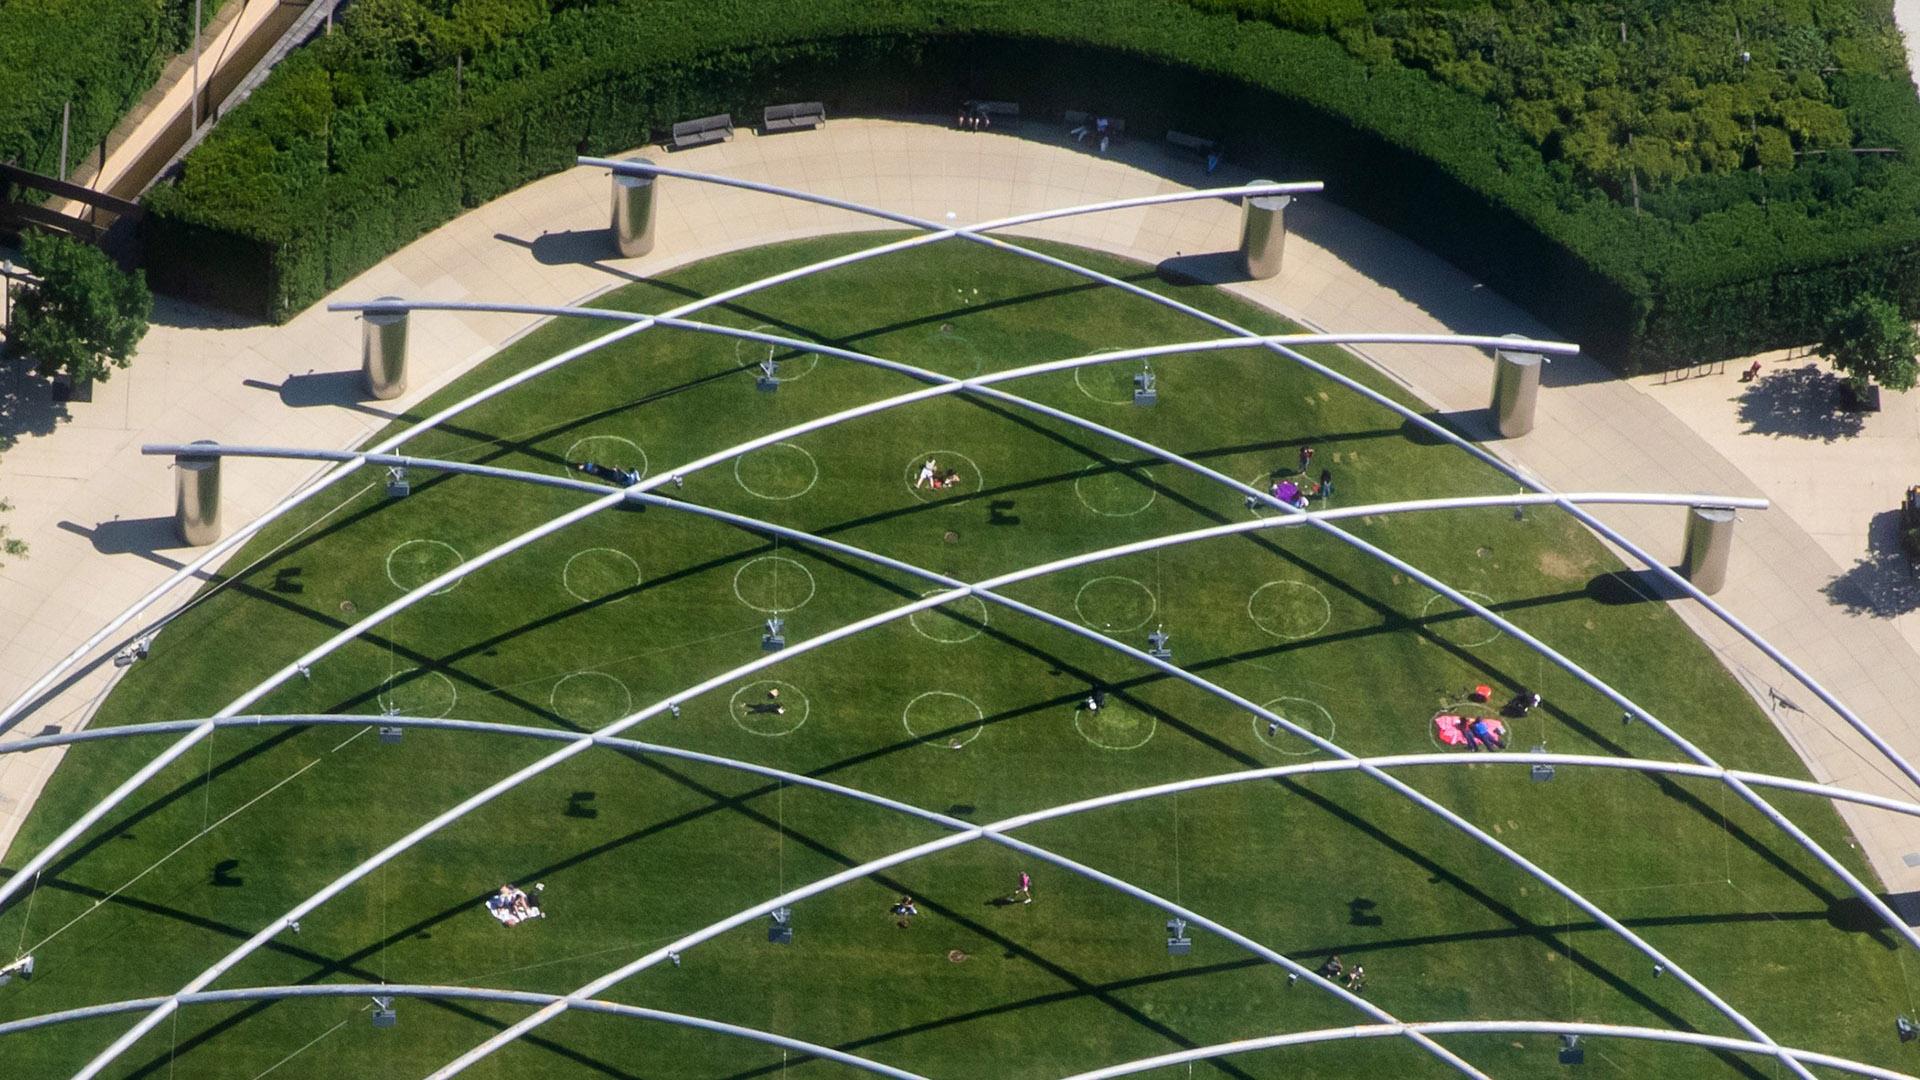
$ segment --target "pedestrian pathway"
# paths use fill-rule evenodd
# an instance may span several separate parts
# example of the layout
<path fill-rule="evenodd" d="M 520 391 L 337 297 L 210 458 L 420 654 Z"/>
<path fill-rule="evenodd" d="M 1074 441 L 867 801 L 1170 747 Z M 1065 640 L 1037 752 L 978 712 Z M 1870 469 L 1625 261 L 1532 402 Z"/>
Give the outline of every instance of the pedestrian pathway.
<path fill-rule="evenodd" d="M 315 306 L 282 327 L 237 326 L 186 306 L 165 304 L 134 365 L 57 423 L 51 404 L 30 405 L 20 442 L 0 457 L 0 489 L 19 505 L 9 520 L 34 553 L 0 570 L 0 699 L 8 699 L 192 554 L 172 539 L 169 463 L 137 455 L 141 442 L 196 440 L 350 447 L 533 324 L 519 315 L 416 314 L 412 332 L 413 392 L 394 403 L 357 401 L 358 323 Z M 1888 612 L 1829 599 L 1857 536 L 1837 526 L 1886 509 L 1883 480 L 1920 472 L 1920 443 L 1877 435 L 1874 484 L 1822 485 L 1824 455 L 1853 450 L 1844 440 L 1793 442 L 1808 466 L 1774 470 L 1771 437 L 1739 429 L 1734 375 L 1681 383 L 1617 380 L 1593 362 L 1575 357 L 1550 366 L 1533 434 L 1492 445 L 1556 488 L 1772 494 L 1779 508 L 1743 516 L 1724 602 L 1798 658 L 1911 758 L 1920 758 L 1920 718 L 1901 704 L 1920 699 L 1915 646 Z M 571 304 L 639 276 L 743 246 L 879 224 L 842 211 L 669 179 L 660 182 L 657 249 L 643 260 L 614 259 L 606 235 L 608 177 L 584 167 L 545 179 L 465 215 L 397 253 L 329 299 L 415 298 Z M 1100 157 L 1038 124 L 1019 134 L 967 134 L 900 120 L 848 120 L 812 132 L 759 139 L 744 130 L 734 142 L 674 155 L 673 165 L 787 185 L 930 218 L 975 221 L 1032 210 L 1196 187 L 1206 181 L 1196 163 L 1167 158 L 1153 142 L 1121 143 Z M 1455 268 L 1317 196 L 1291 208 L 1284 270 L 1277 278 L 1227 287 L 1314 327 L 1355 330 L 1553 333 Z M 1763 703 L 1821 779 L 1909 798 L 1896 773 L 1749 646 L 1684 604 L 1680 608 Z M 1241 225 L 1238 206 L 1212 200 L 1075 218 L 1019 231 L 1153 261 L 1233 251 Z M 1466 350 L 1370 347 L 1372 360 L 1476 435 L 1487 403 L 1492 360 Z M 226 519 L 230 527 L 265 510 L 317 471 L 299 463 L 236 460 L 225 469 Z M 1849 825 L 1892 890 L 1920 890 L 1920 871 L 1902 860 L 1920 847 L 1891 815 L 1847 809 Z M 0 740 L 81 724 L 116 669 L 104 661 L 127 638 L 103 648 L 101 661 Z M 0 758 L 0 849 L 4 849 L 57 755 L 46 752 Z M 1609 508 L 1600 515 L 1667 562 L 1678 562 L 1684 515 L 1673 509 Z M 1914 420 L 1898 410 L 1872 422 L 1876 434 Z M 1228 262 L 1198 257 L 1182 264 L 1205 270 Z M 1247 180 L 1226 167 L 1211 183 Z"/>

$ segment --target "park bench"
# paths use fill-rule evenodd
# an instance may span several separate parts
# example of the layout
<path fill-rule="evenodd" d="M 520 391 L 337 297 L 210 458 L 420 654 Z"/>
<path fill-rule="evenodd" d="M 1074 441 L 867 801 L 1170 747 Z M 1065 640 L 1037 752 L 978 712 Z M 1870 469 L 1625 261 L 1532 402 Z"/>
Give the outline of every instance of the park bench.
<path fill-rule="evenodd" d="M 729 140 L 733 137 L 733 124 L 730 114 L 725 113 L 674 124 L 672 128 L 671 145 L 675 150 Z"/>
<path fill-rule="evenodd" d="M 1170 129 L 1165 136 L 1167 142 L 1175 148 L 1189 152 L 1203 160 L 1218 151 L 1217 141 Z"/>
<path fill-rule="evenodd" d="M 769 106 L 764 109 L 762 129 L 763 134 L 789 130 L 812 129 L 824 123 L 825 111 L 823 103 L 816 101 Z"/>
<path fill-rule="evenodd" d="M 1017 102 L 992 100 L 969 100 L 963 103 L 964 108 L 974 113 L 988 118 L 993 125 L 1006 126 L 1018 125 L 1020 121 L 1020 108 Z"/>

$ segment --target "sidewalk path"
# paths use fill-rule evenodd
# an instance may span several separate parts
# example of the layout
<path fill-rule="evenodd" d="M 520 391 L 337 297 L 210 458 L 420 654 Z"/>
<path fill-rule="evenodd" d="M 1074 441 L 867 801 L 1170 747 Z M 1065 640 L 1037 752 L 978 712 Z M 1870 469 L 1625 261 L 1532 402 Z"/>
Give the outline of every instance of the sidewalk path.
<path fill-rule="evenodd" d="M 315 307 L 282 327 L 231 327 L 199 310 L 167 304 L 134 364 L 58 425 L 43 408 L 35 432 L 0 457 L 0 489 L 19 505 L 10 522 L 34 553 L 0 570 L 0 699 L 8 699 L 188 557 L 172 540 L 170 463 L 137 455 L 139 443 L 195 439 L 347 447 L 531 325 L 523 316 L 438 314 L 414 316 L 411 395 L 379 407 L 344 400 L 359 358 L 356 320 Z M 1724 602 L 1806 666 L 1911 758 L 1920 758 L 1920 656 L 1884 607 L 1830 602 L 1826 590 L 1859 553 L 1860 523 L 1892 505 L 1884 488 L 1920 471 L 1920 443 L 1897 436 L 1920 417 L 1906 404 L 1871 422 L 1869 439 L 1849 442 L 1742 433 L 1733 374 L 1676 384 L 1616 380 L 1593 362 L 1575 358 L 1551 365 L 1533 434 L 1491 445 L 1557 488 L 1771 494 L 1779 508 L 1743 517 Z M 644 260 L 608 259 L 606 174 L 578 168 L 538 182 L 467 214 L 403 250 L 334 295 L 567 303 L 707 255 L 779 239 L 876 226 L 871 219 L 724 188 L 661 180 L 657 250 Z M 1200 186 L 1201 170 L 1144 140 L 1096 157 L 1036 123 L 1020 136 L 960 133 L 909 122 L 848 120 L 808 133 L 738 140 L 673 156 L 674 165 L 783 184 L 933 218 L 974 221 L 1031 210 Z M 1318 328 L 1548 334 L 1552 332 L 1446 263 L 1318 197 L 1293 205 L 1284 273 L 1269 281 L 1231 285 L 1232 290 Z M 1912 798 L 1892 769 L 1748 645 L 1684 604 L 1678 606 L 1776 719 L 1819 779 Z M 1213 200 L 1072 219 L 1027 232 L 1146 260 L 1233 250 L 1239 238 L 1239 208 Z M 1471 430 L 1488 403 L 1491 358 L 1459 350 L 1375 347 L 1372 359 Z M 308 464 L 235 461 L 223 478 L 229 527 L 257 515 L 315 473 Z M 1842 809 L 1889 889 L 1920 890 L 1920 871 L 1902 858 L 1920 847 L 1891 814 Z M 58 756 L 42 752 L 0 758 L 0 851 Z M 82 724 L 115 669 L 103 662 L 0 740 Z M 1600 515 L 1670 564 L 1679 558 L 1684 516 L 1670 509 L 1610 508 Z M 1856 453 L 1873 456 L 1872 481 L 1825 483 Z M 1247 180 L 1224 168 L 1215 183 Z"/>

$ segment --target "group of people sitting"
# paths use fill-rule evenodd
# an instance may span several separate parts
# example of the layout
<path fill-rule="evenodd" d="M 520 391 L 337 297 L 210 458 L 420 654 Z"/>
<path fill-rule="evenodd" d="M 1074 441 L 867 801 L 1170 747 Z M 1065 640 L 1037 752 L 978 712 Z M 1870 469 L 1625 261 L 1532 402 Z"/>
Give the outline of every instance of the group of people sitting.
<path fill-rule="evenodd" d="M 922 465 L 916 477 L 914 485 L 916 489 L 927 487 L 937 491 L 949 489 L 958 485 L 960 481 L 958 470 L 950 468 L 941 471 L 936 459 L 930 457 Z"/>
<path fill-rule="evenodd" d="M 1109 146 L 1112 133 L 1112 121 L 1105 117 L 1095 117 L 1088 122 L 1080 124 L 1069 131 L 1069 135 L 1079 142 L 1084 142 L 1089 135 L 1097 136 L 1098 152 L 1105 153 Z"/>
<path fill-rule="evenodd" d="M 545 888 L 544 883 L 536 883 L 532 896 L 508 882 L 486 900 L 486 908 L 495 919 L 507 926 L 514 926 L 526 920 L 545 917 L 540 900 Z"/>
<path fill-rule="evenodd" d="M 1307 479 L 1304 471 L 1296 478 L 1282 478 L 1274 481 L 1269 490 L 1271 496 L 1300 510 L 1306 510 L 1311 499 L 1318 498 L 1324 501 L 1334 494 L 1333 478 L 1329 469 L 1322 469 L 1317 483 Z"/>
<path fill-rule="evenodd" d="M 1344 976 L 1344 987 L 1350 991 L 1358 992 L 1365 987 L 1366 977 L 1364 966 L 1356 964 L 1351 969 L 1345 968 L 1338 954 L 1334 954 L 1316 971 L 1319 976 L 1334 982 L 1341 982 Z"/>
<path fill-rule="evenodd" d="M 956 126 L 959 130 L 977 132 L 986 130 L 991 127 L 991 115 L 977 103 L 970 101 L 963 103 L 957 115 Z"/>

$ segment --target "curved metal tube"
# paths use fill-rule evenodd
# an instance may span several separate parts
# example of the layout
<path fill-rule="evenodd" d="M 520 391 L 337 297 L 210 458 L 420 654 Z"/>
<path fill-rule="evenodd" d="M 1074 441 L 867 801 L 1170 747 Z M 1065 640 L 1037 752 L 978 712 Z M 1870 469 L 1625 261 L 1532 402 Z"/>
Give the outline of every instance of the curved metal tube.
<path fill-rule="evenodd" d="M 358 997 L 399 997 L 483 1001 L 540 1006 L 557 997 L 551 994 L 465 986 L 363 983 L 359 984 L 326 984 L 206 991 L 184 996 L 180 1004 L 221 1004 L 311 998 Z M 755 1041 L 899 1080 L 927 1080 L 917 1074 L 836 1049 L 761 1030 L 702 1017 L 607 1001 L 582 1002 L 580 1009 L 635 1019 L 643 1019 Z M 0 1036 L 76 1021 L 127 1013 L 157 1005 L 166 999 L 144 998 L 78 1008 L 0 1024 Z"/>
<path fill-rule="evenodd" d="M 88 638 L 0 710 L 0 729 L 15 719 L 60 678 L 126 624 L 179 586 L 271 523 L 348 475 L 351 469 L 340 469 L 321 477 L 213 545 L 171 575 Z M 477 405 L 567 362 L 636 333 L 652 324 L 643 320 L 636 326 L 624 327 L 567 351 L 452 404 L 374 447 L 377 452 L 393 449 Z M 816 272 L 931 243 L 958 234 L 960 230 L 936 227 L 929 232 L 786 271 L 672 308 L 663 315 L 679 318 Z M 1187 201 L 1198 198 L 1299 193 L 1321 190 L 1323 185 L 1311 182 L 1290 184 L 1258 184 L 1190 192 L 1174 192 L 1153 198 L 1163 202 Z M 1048 212 L 1052 218 L 1097 212 L 1117 204 L 1099 203 Z M 977 232 L 1023 223 L 1028 214 L 1002 221 L 990 221 L 967 227 Z M 1126 200 L 1123 205 L 1144 205 L 1136 200 Z M 328 310 L 355 310 L 331 305 Z M 0 906 L 8 894 L 0 890 Z M 151 625 L 139 633 L 151 633 Z"/>
<path fill-rule="evenodd" d="M 1309 521 L 1316 527 L 1361 549 L 1388 563 L 1403 568 L 1403 572 L 1410 572 L 1417 580 L 1421 580 L 1444 595 L 1448 595 L 1457 602 L 1494 622 L 1506 629 L 1509 625 L 1492 613 L 1468 600 L 1463 596 L 1445 586 L 1429 576 L 1422 574 L 1384 552 L 1349 535 L 1329 524 L 1315 521 L 1309 515 Z M 1440 815 L 1458 828 L 1468 831 L 1470 835 L 1475 835 L 1484 842 L 1500 848 L 1505 846 L 1499 845 L 1489 836 L 1458 817 L 1451 814 L 1441 807 L 1401 784 L 1397 781 L 1383 774 L 1378 774 L 1378 778 L 1383 782 L 1427 806 L 1430 811 Z M 1807 838 L 1768 805 L 1749 789 L 1743 789 L 1743 797 L 1754 803 L 1764 810 L 1770 812 L 1780 825 L 1804 844 L 1810 845 L 1810 849 L 1846 879 L 1853 882 L 1851 875 L 1842 867 L 1816 845 L 1812 844 L 1811 839 Z M 478 568 L 476 564 L 468 564 L 464 566 L 422 586 L 415 594 L 411 594 L 378 613 L 375 618 L 361 625 L 365 626 L 378 621 L 395 611 L 402 609 L 418 599 L 420 595 L 424 595 L 452 581 L 457 580 L 466 573 Z M 1680 979 L 1705 997 L 1724 1013 L 1741 1025 L 1745 1029 L 1760 1038 L 1765 1039 L 1764 1033 L 1755 1028 L 1737 1012 L 1733 1010 L 1705 987 L 1676 967 L 1673 970 Z M 562 528 L 576 518 L 574 514 L 570 514 L 536 530 L 532 533 L 524 535 L 518 539 L 496 548 L 483 555 L 477 562 L 482 564 L 493 559 L 501 557 L 536 538 L 541 535 L 545 535 L 545 530 Z M 1010 245 L 1003 245 L 998 242 L 976 234 L 967 234 L 962 230 L 952 232 L 953 235 L 967 235 L 971 239 L 1001 247 L 1049 262 L 1058 262 L 1080 274 L 1099 280 L 1104 280 L 1125 288 L 1125 284 L 1104 275 L 1065 263 L 1059 260 L 1053 260 L 1049 257 L 1029 252 Z M 122 1042 L 111 1048 L 103 1057 L 99 1058 L 84 1071 L 83 1075 L 91 1075 L 124 1048 L 123 1044 L 131 1042 L 135 1038 L 144 1030 L 149 1028 L 155 1023 L 169 1010 L 163 1007 L 145 1019 L 134 1031 L 123 1037 Z M 1548 883 L 1557 887 L 1564 895 L 1580 904 L 1584 910 L 1588 910 L 1598 918 L 1612 926 L 1635 942 L 1637 947 L 1657 957 L 1650 946 L 1634 937 L 1626 928 L 1613 921 L 1597 908 L 1593 908 L 1575 893 L 1549 878 L 1545 878 Z M 1211 470 L 1206 470 L 1194 463 L 1187 462 L 1179 457 L 1160 450 L 1147 444 L 1141 443 L 1137 440 L 1131 440 L 1119 433 L 1106 429 L 1107 434 L 1131 445 L 1135 445 L 1167 460 L 1184 465 L 1197 472 L 1211 473 Z M 242 708 L 260 695 L 270 690 L 272 686 L 290 676 L 292 672 L 289 670 L 259 689 L 249 698 L 236 703 L 229 708 L 235 710 Z M 1565 660 L 1540 643 L 1518 632 L 1516 628 L 1512 628 L 1516 635 L 1526 641 L 1544 656 L 1555 660 L 1559 663 Z M 1586 673 L 1576 665 L 1572 665 L 1570 661 L 1565 661 L 1563 666 L 1568 666 L 1570 671 L 1590 682 L 1597 684 L 1595 688 L 1600 689 L 1611 696 L 1618 697 L 1601 683 Z M 581 517 L 596 511 L 609 503 L 602 500 L 596 500 L 596 502 L 574 513 Z M 841 414 L 826 419 L 822 424 L 838 422 L 851 416 L 861 414 L 862 410 L 849 410 Z M 1524 868 L 1529 868 L 1529 872 L 1534 872 L 1538 868 L 1533 868 L 1516 854 L 1506 849 L 1508 857 Z M 1005 603 L 1018 609 L 1024 609 L 1032 613 L 1045 617 L 1045 613 L 1041 613 L 1024 605 L 1018 605 L 1000 598 L 994 598 L 998 602 Z M 1117 643 L 1107 642 L 1109 646 L 1139 657 L 1144 658 L 1144 654 L 1139 654 L 1137 650 L 1129 650 Z M 346 638 L 338 638 L 322 648 L 321 656 L 335 647 Z M 576 747 L 569 747 L 568 749 L 558 752 L 552 760 L 557 761 L 569 755 Z M 1244 490 L 1248 490 L 1245 485 L 1234 484 L 1229 478 L 1220 477 L 1216 474 L 1212 474 L 1224 482 Z M 755 447 L 752 445 L 743 445 L 733 449 L 732 454 L 742 453 Z M 210 979 L 217 976 L 220 965 L 216 965 L 216 969 L 211 969 L 202 978 Z M 189 744 L 204 736 L 204 731 L 189 736 L 185 741 Z M 1020 400 L 1009 395 L 1002 395 L 997 392 L 989 391 L 994 396 L 999 397 L 1005 400 L 1010 399 L 1016 402 Z M 1798 1072 L 1803 1072 L 1789 1059 L 1782 1058 L 1783 1062 Z M 1099 425 L 1085 424 L 1089 430 L 1101 430 Z M 104 813 L 104 806 L 96 805 L 93 812 Z M 616 493 L 613 497 L 614 502 L 624 497 L 624 493 Z M 1228 696 L 1225 691 L 1213 687 L 1213 692 L 1217 692 L 1222 696 Z M 1729 780 L 1730 785 L 1736 786 L 1736 790 L 1742 790 L 1737 781 Z M 502 782 L 510 785 L 519 782 L 514 778 L 508 778 L 510 780 Z M 1088 635 L 1097 641 L 1106 641 L 1098 635 Z M 1170 304 L 1175 302 L 1156 297 L 1161 302 Z M 316 903 L 324 899 L 324 896 L 319 896 L 312 902 Z M 222 963 L 229 963 L 237 959 L 237 955 Z M 1042 407 L 1032 406 L 1047 412 L 1058 412 L 1046 410 Z M 1261 498 L 1263 493 L 1255 493 L 1255 498 Z M 292 670 L 298 670 L 301 665 L 297 663 Z M 242 950 L 250 950 L 251 946 L 242 946 Z M 904 395 L 911 400 L 916 395 Z M 1276 504 L 1276 501 L 1268 499 L 1269 504 Z M 1868 896 L 1870 901 L 1875 900 L 1869 892 Z M 704 464 L 696 463 L 696 467 L 704 467 Z M 1063 417 L 1069 417 L 1071 414 L 1059 414 Z M 305 660 L 310 660 L 314 657 L 310 654 Z M 975 592 L 975 589 L 967 589 L 968 592 Z M 632 722 L 637 722 L 638 717 L 634 717 Z M 1916 939 L 1916 944 L 1920 944 L 1920 939 Z M 648 485 L 635 485 L 642 488 Z M 1670 735 L 1671 738 L 1679 738 L 1674 735 Z M 1078 628 L 1074 627 L 1074 631 L 1078 632 Z M 189 989 L 198 989 L 190 986 Z M 1649 718 L 1650 724 L 1654 722 Z M 977 382 L 974 388 L 978 388 Z M 763 442 L 756 445 L 764 445 Z M 1711 761 L 1703 758 L 1704 761 Z"/>
<path fill-rule="evenodd" d="M 1730 1019 L 1758 1037 L 1765 1038 L 1764 1033 L 1755 1027 L 1740 1013 L 1695 979 L 1681 967 L 1669 959 L 1657 953 L 1650 944 L 1641 939 L 1630 930 L 1587 901 L 1576 892 L 1554 879 L 1519 855 L 1492 838 L 1489 834 L 1481 830 L 1395 779 L 1376 772 L 1376 778 L 1418 802 L 1430 811 L 1440 816 L 1451 824 L 1500 852 L 1511 861 L 1539 877 L 1547 884 L 1554 888 L 1604 924 L 1653 958 L 1656 962 L 1664 964 L 1673 971 L 1677 979 L 1688 985 Z M 365 628 L 383 619 L 395 605 L 403 606 L 429 594 L 478 567 L 472 563 L 463 565 L 420 587 L 415 593 L 394 602 L 388 609 L 384 609 L 356 627 L 343 632 L 327 645 L 320 649 L 330 649 Z M 1123 434 L 1088 421 L 1077 421 L 1090 429 L 1101 430 L 1120 440 L 1136 445 L 1157 455 L 1182 464 L 1195 471 L 1214 478 L 1221 482 L 1248 492 L 1276 507 L 1281 507 L 1277 500 L 1221 475 L 1211 470 L 1166 451 L 1141 442 Z M 906 401 L 914 400 L 942 392 L 951 392 L 960 388 L 962 384 L 949 381 L 923 390 L 863 406 L 801 425 L 799 427 L 826 426 L 840 422 L 849 413 L 858 413 L 873 411 Z M 1047 613 L 984 591 L 976 591 L 976 595 L 983 599 L 989 599 L 1023 611 L 1040 619 L 1058 624 L 1064 629 L 1087 636 L 1091 639 L 1138 658 L 1146 658 L 1145 654 L 1111 642 L 1099 635 L 1091 633 Z M 82 1076 L 91 1076 L 98 1067 L 102 1067 L 125 1049 L 123 1044 L 129 1045 L 153 1026 L 158 1024 L 168 1010 L 162 1009 L 147 1017 L 132 1031 L 123 1036 L 121 1042 L 110 1048 L 89 1067 L 89 1071 L 83 1073 Z M 1379 552 L 1379 556 L 1395 564 L 1405 566 L 1405 571 L 1418 579 L 1424 580 L 1444 594 L 1450 594 L 1458 598 L 1459 603 L 1472 604 L 1467 599 L 1429 576 L 1383 552 Z M 315 906 L 332 894 L 371 870 L 371 865 L 363 864 L 362 868 L 357 868 L 346 877 L 336 881 L 335 885 L 310 899 L 307 903 Z M 259 941 L 244 944 L 226 959 L 202 975 L 201 979 L 208 981 L 217 977 L 221 970 L 235 962 L 258 947 Z M 1203 688 L 1249 707 L 1253 707 L 1250 702 L 1245 702 L 1203 680 L 1200 680 L 1168 665 L 1162 665 L 1157 661 L 1151 661 L 1156 666 L 1165 667 L 1178 677 L 1192 681 Z M 407 847 L 417 839 L 422 838 L 465 812 L 465 808 L 457 807 L 446 815 L 432 823 L 413 838 L 402 842 Z M 504 787 L 496 785 L 497 790 L 491 789 L 480 796 L 476 796 L 477 801 L 469 800 L 473 807 L 490 800 L 496 794 L 516 785 L 526 777 L 509 777 L 507 781 L 503 781 Z M 1037 574 L 1049 572 L 1076 564 L 1075 560 L 1063 560 L 1025 573 Z M 293 671 L 297 670 L 316 656 L 325 654 L 317 650 L 283 671 L 282 678 L 290 677 Z M 494 549 L 481 558 L 500 557 L 519 543 L 526 542 L 525 536 L 520 540 Z M 669 474 L 651 481 L 643 481 L 627 491 L 636 493 L 645 488 L 658 485 L 675 474 Z M 765 445 L 791 433 L 790 431 L 775 434 L 751 441 L 753 445 Z M 1281 719 L 1280 722 L 1290 730 L 1317 743 L 1323 742 L 1310 734 Z M 1504 628 L 1512 626 L 1498 616 L 1481 608 L 1484 617 L 1488 618 Z M 576 511 L 572 513 L 582 516 L 604 505 L 604 500 L 598 500 L 582 511 Z M 577 744 L 565 751 L 557 752 L 551 762 L 557 763 L 582 744 Z M 703 459 L 688 467 L 687 471 L 703 467 L 711 462 L 711 458 L 717 458 L 723 455 L 711 455 L 709 459 Z M 1323 747 L 1346 758 L 1354 756 L 1328 743 Z M 1351 539 L 1347 534 L 1329 526 L 1320 526 L 1331 530 L 1336 536 Z M 251 699 L 245 698 L 228 708 L 235 711 Z M 736 447 L 724 454 L 727 456 L 746 451 L 744 447 Z M 1279 719 L 1272 715 L 1254 707 L 1257 714 L 1266 715 L 1268 719 Z M 919 576 L 926 577 L 930 580 L 942 580 L 939 576 L 923 573 Z M 298 910 L 285 918 L 296 919 L 305 912 Z M 832 543 L 813 537 L 810 542 L 826 545 Z M 1302 515 L 1304 520 L 1315 524 L 1314 515 Z M 1016 398 L 1011 395 L 1005 395 L 1014 402 L 1025 403 L 1025 399 Z M 384 853 L 380 856 L 376 856 L 376 860 L 382 862 L 391 856 Z M 904 569 L 912 569 L 888 559 L 888 563 Z M 1070 422 L 1079 420 L 1069 414 L 1061 415 Z M 198 986 L 190 987 L 195 990 L 207 983 L 197 980 Z M 260 690 L 250 697 L 255 698 L 266 691 Z M 641 716 L 632 717 L 630 722 L 638 722 Z M 574 515 L 563 515 L 562 522 Z M 1511 628 L 1517 635 L 1524 636 L 1515 628 Z M 1148 546 L 1158 546 L 1151 542 L 1147 542 Z M 615 492 L 615 498 L 619 497 L 621 493 Z M 1791 1062 L 1787 1062 L 1790 1068 L 1794 1068 Z M 1290 506 L 1283 508 L 1291 512 Z M 1364 543 L 1353 539 L 1356 544 Z M 525 776 L 535 775 L 532 771 Z M 955 582 L 958 587 L 966 587 Z M 1045 408 L 1037 405 L 1034 408 Z M 483 561 L 477 558 L 476 563 Z M 759 527 L 765 527 L 762 522 Z"/>
<path fill-rule="evenodd" d="M 1920 770 L 1809 673 L 1734 614 L 1614 528 L 1584 510 L 1569 505 L 1564 509 L 1593 531 L 1617 545 L 1672 586 L 1679 588 L 1773 661 L 1830 708 L 1918 787 Z M 1275 352 L 1393 412 L 1502 473 L 1528 489 L 1541 493 L 1551 490 L 1542 482 L 1434 421 L 1351 378 L 1280 344 L 1269 346 Z M 581 157 L 576 161 L 626 174 L 662 175 L 744 189 L 870 215 L 924 229 L 942 229 L 936 222 L 798 190 L 643 162 Z M 1179 301 L 1073 263 L 982 235 L 984 226 L 951 230 L 954 235 L 1099 281 L 1242 337 L 1256 336 L 1250 330 Z M 1059 217 L 1056 212 L 1042 212 L 994 222 L 996 228 Z"/>
<path fill-rule="evenodd" d="M 1403 1025 L 1430 1035 L 1463 1034 L 1533 1034 L 1627 1039 L 1678 1044 L 1719 1051 L 1775 1056 L 1775 1048 L 1759 1042 L 1685 1031 L 1596 1023 L 1544 1021 L 1433 1021 Z M 1253 1051 L 1343 1040 L 1389 1037 L 1400 1034 L 1395 1028 L 1382 1025 L 1324 1029 L 1244 1040 L 1177 1052 L 1076 1074 L 1064 1080 L 1103 1080 Z M 1880 1080 L 1915 1080 L 1912 1075 L 1840 1057 L 1796 1048 L 1781 1047 L 1777 1050 L 1799 1064 L 1820 1066 Z"/>
<path fill-rule="evenodd" d="M 1653 759 L 1511 751 L 1484 757 L 1444 752 L 1374 756 L 1354 759 L 1323 759 L 1281 767 L 1289 772 L 1262 771 L 1261 778 L 1354 771 L 1366 765 L 1386 770 L 1431 766 L 1548 764 L 1556 766 L 1597 768 L 1715 780 L 1734 775 L 1751 784 L 1852 803 L 1920 818 L 1920 804 L 1854 789 L 1772 774 Z M 221 730 L 255 727 L 380 725 L 569 742 L 583 734 L 554 728 L 461 719 L 352 714 L 237 715 L 211 721 Z M 944 815 L 872 793 L 746 761 L 666 745 L 587 733 L 595 745 L 637 753 L 651 753 L 744 771 L 844 795 L 932 821 L 940 821 Z M 190 730 L 207 718 L 155 722 L 40 736 L 0 745 L 0 755 L 124 738 L 167 734 Z M 1226 784 L 1235 772 L 1210 778 Z M 1157 788 L 1141 788 L 1121 794 L 1144 794 Z"/>

